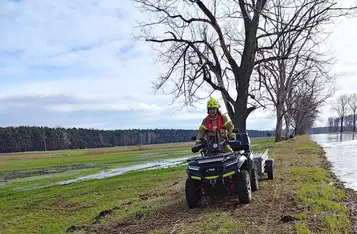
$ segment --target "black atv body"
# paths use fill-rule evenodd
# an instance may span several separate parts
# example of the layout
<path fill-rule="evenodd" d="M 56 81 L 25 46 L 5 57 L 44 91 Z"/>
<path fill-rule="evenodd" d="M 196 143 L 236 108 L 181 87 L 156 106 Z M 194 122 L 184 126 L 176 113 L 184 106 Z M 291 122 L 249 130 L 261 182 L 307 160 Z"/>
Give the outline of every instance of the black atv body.
<path fill-rule="evenodd" d="M 251 200 L 252 183 L 251 182 L 251 173 L 254 167 L 254 161 L 249 150 L 249 145 L 241 143 L 248 143 L 237 138 L 237 140 L 226 140 L 218 144 L 209 142 L 201 138 L 202 143 L 192 148 L 192 152 L 197 152 L 201 149 L 201 156 L 193 157 L 187 160 L 188 164 L 186 168 L 186 172 L 188 177 L 186 181 L 186 197 L 187 203 L 190 208 L 199 207 L 202 196 L 211 195 L 236 195 L 241 203 L 249 203 Z M 226 144 L 230 145 L 235 152 L 223 153 L 222 151 Z"/>

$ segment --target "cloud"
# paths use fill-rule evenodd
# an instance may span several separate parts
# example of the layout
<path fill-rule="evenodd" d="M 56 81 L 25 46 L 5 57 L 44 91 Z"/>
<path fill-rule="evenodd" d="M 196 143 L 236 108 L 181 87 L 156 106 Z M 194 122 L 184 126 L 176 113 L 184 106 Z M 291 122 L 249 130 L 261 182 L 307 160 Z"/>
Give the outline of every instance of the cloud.
<path fill-rule="evenodd" d="M 106 129 L 163 128 L 197 129 L 206 115 L 206 111 L 196 110 L 179 110 L 178 104 L 167 106 L 161 97 L 153 101 L 156 104 L 149 104 L 145 98 L 136 94 L 119 96 L 114 97 L 112 96 L 88 95 L 84 96 L 78 95 L 55 94 L 49 95 L 40 94 L 42 95 L 14 95 L 8 96 L 4 95 L 0 96 L 0 121 L 3 126 L 14 126 L 25 125 L 75 127 L 82 127 Z M 257 118 L 252 115 L 248 120 L 248 129 L 273 129 L 272 125 L 267 122 L 271 121 L 261 116 Z"/>
<path fill-rule="evenodd" d="M 196 129 L 205 116 L 205 101 L 199 103 L 196 110 L 181 109 L 178 103 L 171 105 L 171 96 L 155 95 L 151 84 L 166 68 L 155 62 L 156 58 L 155 53 L 147 43 L 134 40 L 132 34 L 135 21 L 144 20 L 146 16 L 133 6 L 130 0 L 110 1 L 86 0 L 68 1 L 27 0 L 29 1 L 0 1 L 0 30 L 2 34 L 0 38 L 0 79 L 2 86 L 2 92 L 0 96 L 0 121 L 2 126 L 16 125 L 81 126 L 109 129 L 114 128 L 181 128 Z M 357 33 L 351 29 L 356 22 L 351 19 L 336 27 L 331 43 L 339 57 L 339 61 L 334 68 L 342 92 L 357 90 L 355 79 L 357 58 L 353 50 Z M 251 129 L 274 129 L 274 118 L 270 118 L 265 111 L 256 111 L 248 119 L 247 127 Z M 350 35 L 345 37 L 340 35 Z"/>
<path fill-rule="evenodd" d="M 37 125 L 54 126 L 58 125 L 65 126 L 87 126 L 107 128 L 124 128 L 134 124 L 141 117 L 156 113 L 157 114 L 162 111 L 156 104 L 149 104 L 140 102 L 140 98 L 135 98 L 135 96 L 118 96 L 118 99 L 124 101 L 118 104 L 117 100 L 106 97 L 79 96 L 59 95 L 23 95 L 21 96 L 4 96 L 0 97 L 0 120 L 4 126 L 12 125 Z"/>
<path fill-rule="evenodd" d="M 155 104 L 150 104 L 144 103 L 140 97 L 136 97 L 135 95 L 117 96 L 117 99 L 113 99 L 112 97 L 98 96 L 96 97 L 88 95 L 89 96 L 83 96 L 75 95 L 73 96 L 60 94 L 58 95 L 32 95 L 10 96 L 6 96 L 0 97 L 1 107 L 5 107 L 24 106 L 33 106 L 37 109 L 38 108 L 43 108 L 59 112 L 70 112 L 84 110 L 95 110 L 99 111 L 104 110 L 127 111 L 152 111 L 150 112 L 160 111 L 159 107 Z"/>

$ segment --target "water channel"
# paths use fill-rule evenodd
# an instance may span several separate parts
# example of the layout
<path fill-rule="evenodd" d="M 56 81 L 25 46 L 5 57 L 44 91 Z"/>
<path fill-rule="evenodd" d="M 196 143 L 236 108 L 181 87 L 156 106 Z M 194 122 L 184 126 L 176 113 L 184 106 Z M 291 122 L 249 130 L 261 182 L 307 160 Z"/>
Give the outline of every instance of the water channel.
<path fill-rule="evenodd" d="M 342 134 L 316 134 L 310 135 L 311 139 L 320 145 L 325 150 L 327 159 L 331 162 L 333 171 L 338 178 L 344 183 L 345 187 L 350 188 L 357 191 L 357 134 L 351 134 L 346 133 Z"/>

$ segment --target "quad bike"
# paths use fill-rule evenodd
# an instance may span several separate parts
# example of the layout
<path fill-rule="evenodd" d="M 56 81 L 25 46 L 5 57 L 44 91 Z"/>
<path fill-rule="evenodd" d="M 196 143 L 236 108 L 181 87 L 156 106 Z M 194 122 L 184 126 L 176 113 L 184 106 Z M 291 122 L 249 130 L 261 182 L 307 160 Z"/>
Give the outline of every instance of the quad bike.
<path fill-rule="evenodd" d="M 253 165 L 253 158 L 243 150 L 225 153 L 223 153 L 224 147 L 228 144 L 234 144 L 234 140 L 224 140 L 218 143 L 209 141 L 202 138 L 201 143 L 192 148 L 192 152 L 196 153 L 201 150 L 201 156 L 193 157 L 187 160 L 188 164 L 186 168 L 186 172 L 188 176 L 186 180 L 186 200 L 189 208 L 199 207 L 202 196 L 211 195 L 224 195 L 228 194 L 237 196 L 241 203 L 247 203 L 251 202 L 251 193 L 252 189 L 251 176 Z M 257 189 L 257 176 L 255 179 Z M 194 136 L 191 140 L 195 140 Z"/>
<path fill-rule="evenodd" d="M 261 160 L 261 157 L 254 157 L 250 151 L 250 140 L 248 134 L 240 133 L 236 140 L 232 140 L 226 139 L 219 143 L 207 140 L 202 138 L 200 144 L 192 148 L 192 152 L 196 153 L 200 151 L 201 156 L 193 157 L 187 160 L 188 164 L 186 168 L 187 177 L 185 191 L 187 204 L 189 208 L 194 208 L 200 206 L 202 196 L 211 195 L 234 195 L 238 197 L 239 202 L 244 203 L 251 203 L 251 191 L 258 191 L 258 176 L 263 175 L 262 166 L 266 169 L 265 163 L 266 159 Z M 228 143 L 234 152 L 223 153 L 223 149 Z M 196 136 L 191 139 L 196 141 Z"/>

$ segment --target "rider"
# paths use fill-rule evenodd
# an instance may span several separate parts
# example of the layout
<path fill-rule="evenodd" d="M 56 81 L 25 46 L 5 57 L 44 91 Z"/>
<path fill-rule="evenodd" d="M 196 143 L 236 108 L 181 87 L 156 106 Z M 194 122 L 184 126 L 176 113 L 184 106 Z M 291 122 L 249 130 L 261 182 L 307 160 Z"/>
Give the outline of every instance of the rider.
<path fill-rule="evenodd" d="M 197 139 L 195 144 L 197 145 L 201 143 L 200 139 L 206 135 L 209 141 L 210 140 L 214 139 L 215 142 L 221 142 L 224 138 L 229 137 L 229 139 L 236 139 L 236 135 L 233 131 L 234 126 L 228 116 L 222 115 L 219 109 L 220 106 L 218 102 L 215 98 L 211 97 L 207 103 L 207 110 L 208 114 L 206 118 L 202 122 L 201 126 L 199 127 Z M 224 152 L 233 152 L 232 148 L 227 144 L 224 149 Z"/>

